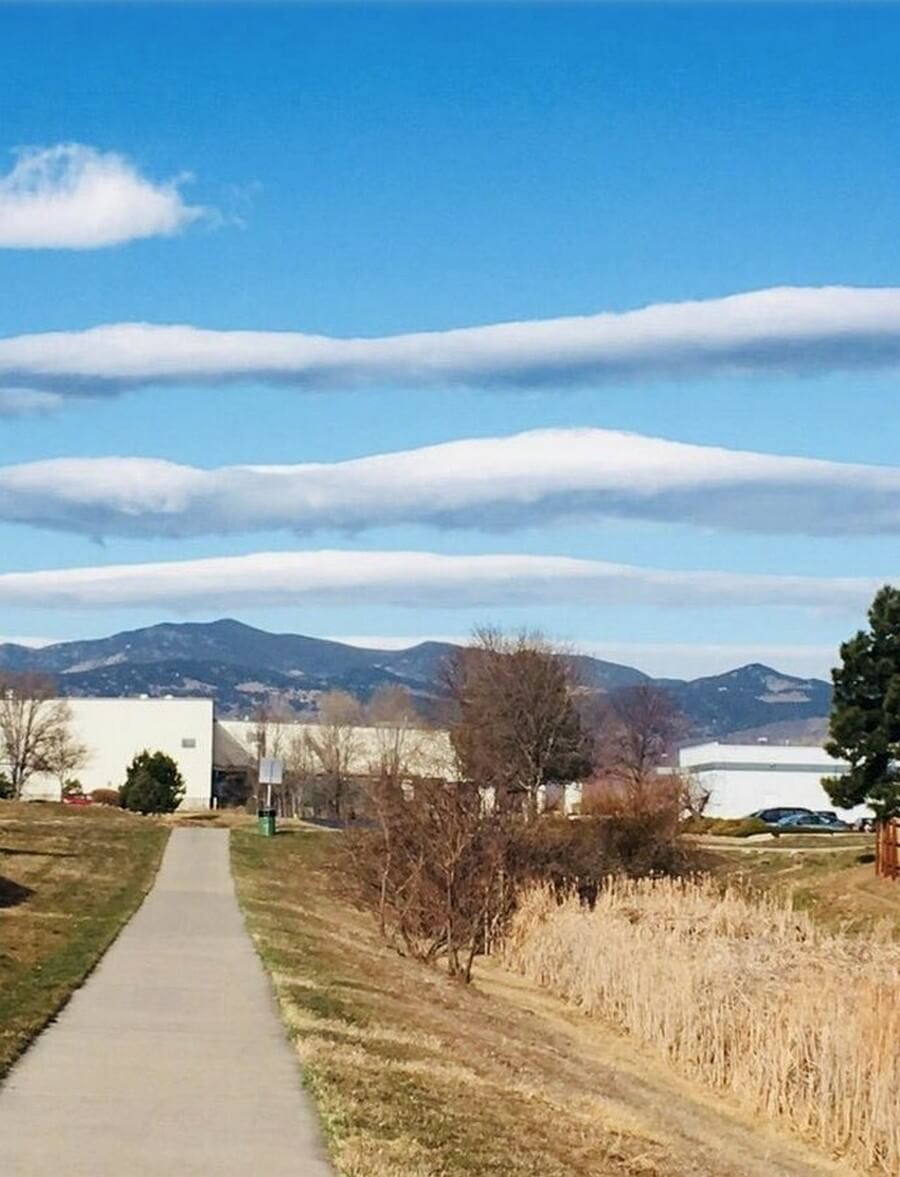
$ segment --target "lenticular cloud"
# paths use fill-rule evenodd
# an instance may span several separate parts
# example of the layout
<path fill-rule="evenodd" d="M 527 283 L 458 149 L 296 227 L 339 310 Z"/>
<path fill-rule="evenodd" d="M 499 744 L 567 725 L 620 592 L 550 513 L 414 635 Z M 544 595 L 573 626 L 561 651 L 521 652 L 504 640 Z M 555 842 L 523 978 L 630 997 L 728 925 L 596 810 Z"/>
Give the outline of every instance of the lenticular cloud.
<path fill-rule="evenodd" d="M 662 523 L 685 523 L 722 531 L 765 534 L 852 535 L 900 533 L 900 469 L 744 452 L 597 429 L 537 430 L 500 438 L 471 439 L 340 462 L 271 466 L 233 466 L 210 470 L 145 458 L 69 458 L 0 467 L 0 520 L 95 536 L 180 537 L 285 530 L 304 535 L 326 530 L 364 531 L 372 528 L 407 524 L 499 532 L 545 525 L 617 518 Z"/>
<path fill-rule="evenodd" d="M 783 287 L 701 301 L 659 304 L 628 312 L 510 323 L 371 338 L 336 338 L 292 332 L 212 330 L 185 325 L 113 324 L 77 331 L 18 336 L 0 340 L 0 383 L 78 395 L 113 394 L 128 389 L 176 383 L 215 384 L 231 381 L 280 383 L 317 390 L 371 385 L 556 387 L 572 383 L 597 384 L 628 379 L 693 378 L 729 373 L 812 373 L 900 364 L 900 288 Z"/>
<path fill-rule="evenodd" d="M 648 605 L 678 608 L 717 606 L 772 606 L 859 611 L 871 598 L 879 582 L 862 578 L 827 578 L 651 569 L 591 560 L 535 555 L 448 555 L 425 552 L 320 550 L 297 552 L 263 552 L 248 555 L 181 561 L 0 574 L 0 604 L 10 606 L 85 608 L 148 606 L 188 611 L 251 606 L 284 607 L 313 602 L 332 605 L 379 604 L 453 609 L 575 603 Z"/>

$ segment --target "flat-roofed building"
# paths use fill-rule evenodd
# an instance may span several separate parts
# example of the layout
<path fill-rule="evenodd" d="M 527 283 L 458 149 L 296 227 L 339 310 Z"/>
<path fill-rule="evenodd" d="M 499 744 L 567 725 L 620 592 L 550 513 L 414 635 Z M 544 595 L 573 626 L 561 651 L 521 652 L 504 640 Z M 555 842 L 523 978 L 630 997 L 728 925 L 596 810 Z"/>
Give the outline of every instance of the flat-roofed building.
<path fill-rule="evenodd" d="M 144 750 L 165 752 L 175 760 L 184 779 L 185 791 L 182 808 L 195 809 L 209 808 L 211 801 L 213 758 L 213 703 L 211 699 L 126 697 L 122 698 L 71 698 L 66 700 L 71 712 L 70 730 L 73 738 L 87 748 L 85 763 L 70 775 L 79 781 L 85 794 L 99 788 L 117 788 L 124 783 L 127 768 L 136 754 Z M 59 800 L 61 783 L 46 774 L 37 774 L 27 780 L 23 793 L 25 799 Z"/>
<path fill-rule="evenodd" d="M 821 783 L 823 778 L 843 775 L 850 768 L 846 762 L 831 758 L 823 747 L 764 743 L 746 744 L 727 744 L 711 742 L 682 748 L 678 756 L 679 770 L 690 775 L 711 795 L 705 812 L 711 816 L 742 817 L 764 808 L 794 806 L 814 810 L 836 810 Z M 841 816 L 853 818 L 868 815 L 870 811 L 865 806 L 849 811 L 838 811 Z"/>
<path fill-rule="evenodd" d="M 352 776 L 365 777 L 378 771 L 378 766 L 386 755 L 396 753 L 409 775 L 451 780 L 455 778 L 455 761 L 448 730 L 426 728 L 398 728 L 390 723 L 379 726 L 356 726 L 349 729 L 344 741 L 346 756 L 345 772 Z M 314 749 L 327 741 L 327 729 L 316 723 L 292 722 L 268 722 L 262 725 L 252 720 L 218 719 L 215 724 L 213 759 L 217 769 L 245 767 L 255 768 L 259 755 L 264 754 L 282 759 L 295 766 L 307 758 L 313 771 L 321 771 Z"/>

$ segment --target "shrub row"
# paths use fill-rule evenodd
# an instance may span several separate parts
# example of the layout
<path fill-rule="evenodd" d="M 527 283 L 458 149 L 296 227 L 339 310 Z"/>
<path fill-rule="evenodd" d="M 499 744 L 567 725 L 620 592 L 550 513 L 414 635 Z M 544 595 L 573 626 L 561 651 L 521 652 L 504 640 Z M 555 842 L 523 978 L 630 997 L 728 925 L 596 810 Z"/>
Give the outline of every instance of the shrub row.
<path fill-rule="evenodd" d="M 682 833 L 695 834 L 706 834 L 730 837 L 746 837 L 771 832 L 770 827 L 764 822 L 757 818 L 726 818 L 704 817 L 692 817 L 681 825 Z"/>

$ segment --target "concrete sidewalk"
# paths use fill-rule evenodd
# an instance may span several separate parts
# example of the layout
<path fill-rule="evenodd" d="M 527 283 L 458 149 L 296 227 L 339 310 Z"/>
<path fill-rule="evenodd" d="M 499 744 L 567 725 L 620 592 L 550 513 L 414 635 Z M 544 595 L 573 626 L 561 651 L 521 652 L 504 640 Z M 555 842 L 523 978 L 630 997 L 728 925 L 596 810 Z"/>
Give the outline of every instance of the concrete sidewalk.
<path fill-rule="evenodd" d="M 85 986 L 17 1064 L 0 1089 L 0 1176 L 7 1177 L 216 1177 L 332 1177 L 319 1138 L 316 1116 L 302 1087 L 297 1061 L 284 1035 L 269 984 L 240 918 L 230 873 L 227 830 L 173 830 L 154 889 Z"/>

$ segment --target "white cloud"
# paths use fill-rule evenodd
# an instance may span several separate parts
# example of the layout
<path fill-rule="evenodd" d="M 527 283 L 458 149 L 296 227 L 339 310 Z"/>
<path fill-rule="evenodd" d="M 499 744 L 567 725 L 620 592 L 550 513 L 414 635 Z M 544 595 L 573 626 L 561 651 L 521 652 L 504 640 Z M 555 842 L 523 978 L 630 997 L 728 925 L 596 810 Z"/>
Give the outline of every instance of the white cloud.
<path fill-rule="evenodd" d="M 160 606 L 184 610 L 249 606 L 293 606 L 309 602 L 337 605 L 365 603 L 445 608 L 506 607 L 573 603 L 647 605 L 665 607 L 754 606 L 861 611 L 882 582 L 866 578 L 834 578 L 661 570 L 564 557 L 525 555 L 447 555 L 424 552 L 319 550 L 296 552 L 269 552 L 172 562 L 73 568 L 59 570 L 0 574 L 0 605 L 40 607 L 106 608 L 112 606 Z"/>
<path fill-rule="evenodd" d="M 60 407 L 64 402 L 64 398 L 60 394 L 51 392 L 17 387 L 2 387 L 0 391 L 0 416 L 14 416 L 50 412 Z"/>
<path fill-rule="evenodd" d="M 568 383 L 599 383 L 628 378 L 681 378 L 728 373 L 790 372 L 805 373 L 900 364 L 900 288 L 784 287 L 707 300 L 653 305 L 634 311 L 372 338 L 341 339 L 291 332 L 207 330 L 186 325 L 114 324 L 84 330 L 19 336 L 0 340 L 0 381 L 64 392 L 116 393 L 130 388 L 171 383 L 218 383 L 237 380 L 283 383 L 313 389 L 392 383 L 416 387 L 458 385 L 557 386 Z"/>
<path fill-rule="evenodd" d="M 0 177 L 0 249 L 93 249 L 153 236 L 170 236 L 208 214 L 207 208 L 185 204 L 180 191 L 184 176 L 156 184 L 145 177 L 123 156 L 79 144 L 60 144 L 55 146 L 20 150 L 11 171 Z"/>
<path fill-rule="evenodd" d="M 238 466 L 207 470 L 144 458 L 67 458 L 0 467 L 0 519 L 97 536 L 176 537 L 286 529 L 302 534 L 324 529 L 360 530 L 397 524 L 421 524 L 495 531 L 606 517 L 692 524 L 741 532 L 820 535 L 900 533 L 900 469 L 769 455 L 687 444 L 601 429 L 536 430 L 508 437 L 465 440 L 349 461 L 285 466 Z"/>

